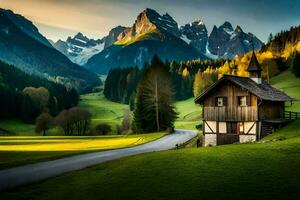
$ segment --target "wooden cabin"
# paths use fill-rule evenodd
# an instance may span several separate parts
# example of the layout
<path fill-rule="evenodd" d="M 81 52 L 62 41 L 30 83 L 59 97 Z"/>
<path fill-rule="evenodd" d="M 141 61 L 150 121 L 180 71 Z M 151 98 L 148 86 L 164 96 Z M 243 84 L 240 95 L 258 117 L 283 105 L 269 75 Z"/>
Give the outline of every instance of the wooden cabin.
<path fill-rule="evenodd" d="M 250 77 L 242 77 L 227 75 L 225 75 L 195 99 L 195 103 L 202 105 L 203 108 L 202 113 L 203 122 L 204 146 L 212 146 L 222 144 L 251 142 L 258 140 L 272 131 L 272 123 L 284 123 L 285 102 L 295 100 L 283 92 L 273 87 L 269 84 L 261 79 L 261 74 L 262 68 L 261 68 L 254 52 L 253 53 L 249 65 L 247 69 L 249 73 Z"/>

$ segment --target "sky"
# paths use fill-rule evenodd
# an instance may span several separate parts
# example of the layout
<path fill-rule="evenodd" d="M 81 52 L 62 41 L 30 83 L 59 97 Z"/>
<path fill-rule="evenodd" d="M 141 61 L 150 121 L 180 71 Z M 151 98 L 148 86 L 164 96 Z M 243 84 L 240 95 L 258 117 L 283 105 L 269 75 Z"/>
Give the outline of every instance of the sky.
<path fill-rule="evenodd" d="M 21 14 L 33 22 L 39 28 L 40 32 L 48 38 L 53 40 L 64 39 L 77 33 L 81 32 L 89 37 L 97 39 L 107 35 L 110 30 L 119 25 L 128 26 L 132 26 L 138 14 L 146 8 L 153 8 L 161 14 L 168 13 L 181 25 L 188 23 L 200 18 L 203 19 L 209 31 L 211 31 L 214 25 L 220 26 L 226 21 L 231 22 L 233 26 L 240 25 L 245 32 L 252 32 L 260 39 L 265 42 L 270 33 L 276 34 L 279 31 L 288 29 L 292 26 L 300 25 L 300 0 L 0 0 L 0 8 L 10 9 L 17 13 Z"/>

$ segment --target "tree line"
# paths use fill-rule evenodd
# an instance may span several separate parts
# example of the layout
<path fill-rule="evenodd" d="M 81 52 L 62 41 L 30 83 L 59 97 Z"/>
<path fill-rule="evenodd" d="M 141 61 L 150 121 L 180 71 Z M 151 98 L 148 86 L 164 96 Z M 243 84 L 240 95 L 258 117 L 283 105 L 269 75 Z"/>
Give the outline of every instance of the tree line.
<path fill-rule="evenodd" d="M 57 115 L 61 110 L 70 108 L 77 105 L 79 100 L 79 96 L 76 90 L 72 88 L 67 88 L 62 85 L 34 75 L 28 74 L 11 65 L 1 62 L 0 63 L 0 119 L 6 119 L 17 118 L 27 123 L 33 123 L 39 114 L 46 112 L 53 116 Z"/>
<path fill-rule="evenodd" d="M 167 62 L 162 62 L 162 67 L 166 69 L 167 72 L 170 76 L 172 86 L 174 90 L 174 95 L 175 100 L 184 100 L 193 97 L 193 89 L 194 81 L 196 74 L 200 71 L 205 71 L 208 67 L 216 68 L 220 66 L 225 63 L 225 60 L 221 59 L 219 60 L 196 60 L 179 62 L 173 61 L 171 63 Z M 106 79 L 105 83 L 104 92 L 104 96 L 111 101 L 128 104 L 129 104 L 132 111 L 134 106 L 134 101 L 136 94 L 138 84 L 142 76 L 149 67 L 151 67 L 151 62 L 150 64 L 146 63 L 143 68 L 140 69 L 136 67 L 122 68 L 115 68 L 110 70 Z"/>

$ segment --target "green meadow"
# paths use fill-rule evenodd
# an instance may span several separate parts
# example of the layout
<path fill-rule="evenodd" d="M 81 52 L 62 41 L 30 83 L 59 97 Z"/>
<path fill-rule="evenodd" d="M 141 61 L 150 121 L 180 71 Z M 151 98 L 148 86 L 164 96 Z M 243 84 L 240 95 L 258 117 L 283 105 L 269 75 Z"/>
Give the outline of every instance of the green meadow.
<path fill-rule="evenodd" d="M 275 87 L 285 92 L 292 97 L 300 100 L 300 78 L 295 78 L 295 76 L 290 72 L 292 71 L 288 70 L 271 79 L 270 83 Z M 300 112 L 300 101 L 296 101 L 292 103 L 294 104 L 286 103 L 286 110 L 297 112 Z"/>
<path fill-rule="evenodd" d="M 300 173 L 299 169 L 300 163 L 300 121 L 298 120 L 261 141 L 253 144 L 237 144 L 203 148 L 192 148 L 144 154 L 108 162 L 97 166 L 70 173 L 38 183 L 25 186 L 1 194 L 0 199 L 29 199 L 33 200 L 68 199 L 112 199 L 183 199 L 274 199 L 298 199 L 300 192 Z"/>

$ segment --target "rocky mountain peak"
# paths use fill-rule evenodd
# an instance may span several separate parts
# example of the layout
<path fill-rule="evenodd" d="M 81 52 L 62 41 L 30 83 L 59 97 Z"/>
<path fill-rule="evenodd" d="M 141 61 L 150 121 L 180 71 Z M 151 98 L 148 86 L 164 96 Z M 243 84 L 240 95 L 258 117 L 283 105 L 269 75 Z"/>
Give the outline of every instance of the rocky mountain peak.
<path fill-rule="evenodd" d="M 227 21 L 219 27 L 219 31 L 224 31 L 228 34 L 232 34 L 233 30 L 234 31 L 232 26 L 230 22 Z"/>
<path fill-rule="evenodd" d="M 89 58 L 103 50 L 104 46 L 104 39 L 97 39 L 99 40 L 90 39 L 86 36 L 80 32 L 75 35 L 76 36 L 70 37 L 68 37 L 66 41 L 59 40 L 55 43 L 53 45 L 55 48 L 66 56 L 73 62 L 78 64 L 81 65 L 85 64 Z"/>
<path fill-rule="evenodd" d="M 238 25 L 235 29 L 235 32 L 238 33 L 239 33 L 243 32 L 242 28 Z"/>
<path fill-rule="evenodd" d="M 257 49 L 261 48 L 261 47 L 263 43 L 252 34 L 248 34 L 243 32 L 242 28 L 238 25 L 234 30 L 230 22 L 229 24 L 227 21 L 218 28 L 215 25 L 214 27 L 211 34 L 210 34 L 208 42 L 208 49 L 209 53 L 218 56 L 218 57 L 231 58 L 239 54 L 243 54 L 247 52 L 252 49 L 252 40 L 254 44 L 254 48 Z"/>

